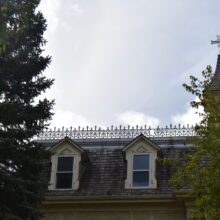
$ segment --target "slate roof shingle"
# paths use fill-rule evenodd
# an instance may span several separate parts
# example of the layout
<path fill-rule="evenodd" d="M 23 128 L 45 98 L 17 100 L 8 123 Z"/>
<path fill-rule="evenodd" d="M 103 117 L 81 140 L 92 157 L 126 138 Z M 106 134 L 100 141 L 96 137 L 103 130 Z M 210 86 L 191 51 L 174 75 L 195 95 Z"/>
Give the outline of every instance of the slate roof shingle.
<path fill-rule="evenodd" d="M 56 190 L 48 191 L 48 196 L 129 196 L 137 196 L 157 194 L 172 194 L 172 189 L 168 182 L 171 175 L 171 170 L 169 166 L 164 166 L 157 162 L 156 170 L 157 184 L 157 189 L 124 189 L 127 169 L 127 166 L 124 153 L 122 152 L 122 148 L 132 140 L 129 139 L 118 140 L 94 140 L 90 141 L 78 140 L 76 141 L 84 150 L 87 155 L 87 160 L 81 162 L 80 169 L 80 186 L 79 190 Z M 161 149 L 158 155 L 163 158 L 178 158 L 182 157 L 183 153 L 187 152 L 189 144 L 185 137 L 179 138 L 160 138 L 153 140 Z M 50 175 L 50 164 L 48 161 L 47 166 L 47 179 Z M 42 143 L 48 147 L 53 145 L 55 142 L 45 142 Z"/>

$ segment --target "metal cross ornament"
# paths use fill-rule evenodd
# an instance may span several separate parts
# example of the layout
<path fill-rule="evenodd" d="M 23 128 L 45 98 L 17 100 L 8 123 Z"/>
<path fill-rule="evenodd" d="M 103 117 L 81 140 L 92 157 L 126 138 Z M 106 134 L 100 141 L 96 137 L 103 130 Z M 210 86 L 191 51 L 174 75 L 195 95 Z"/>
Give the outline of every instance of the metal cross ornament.
<path fill-rule="evenodd" d="M 211 41 L 211 46 L 213 44 L 217 44 L 219 49 L 220 47 L 220 36 L 218 34 L 217 36 L 217 40 L 213 41 Z"/>

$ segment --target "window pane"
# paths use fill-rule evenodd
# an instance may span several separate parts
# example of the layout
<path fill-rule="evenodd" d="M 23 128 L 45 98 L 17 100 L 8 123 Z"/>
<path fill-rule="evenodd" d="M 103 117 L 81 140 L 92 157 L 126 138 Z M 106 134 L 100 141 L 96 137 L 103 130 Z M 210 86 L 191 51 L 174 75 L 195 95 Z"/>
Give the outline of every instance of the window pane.
<path fill-rule="evenodd" d="M 72 188 L 72 178 L 73 174 L 71 173 L 57 173 L 57 179 L 56 188 L 59 189 L 67 189 Z"/>
<path fill-rule="evenodd" d="M 57 171 L 73 171 L 73 157 L 58 157 L 58 164 Z"/>
<path fill-rule="evenodd" d="M 133 168 L 134 170 L 143 169 L 149 169 L 149 155 L 134 155 L 133 160 Z"/>
<path fill-rule="evenodd" d="M 139 171 L 135 172 L 134 170 L 133 175 L 133 185 L 134 187 L 149 186 L 149 171 Z"/>

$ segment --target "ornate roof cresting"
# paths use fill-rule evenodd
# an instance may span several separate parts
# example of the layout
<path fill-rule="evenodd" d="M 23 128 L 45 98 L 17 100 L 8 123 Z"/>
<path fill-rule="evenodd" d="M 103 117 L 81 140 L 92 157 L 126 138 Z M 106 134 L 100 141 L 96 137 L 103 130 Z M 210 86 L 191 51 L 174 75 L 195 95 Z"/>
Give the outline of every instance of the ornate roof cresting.
<path fill-rule="evenodd" d="M 47 129 L 37 135 L 36 139 L 38 140 L 61 139 L 66 137 L 66 136 L 72 139 L 103 139 L 126 138 L 134 138 L 141 134 L 147 137 L 176 137 L 181 136 L 179 137 L 190 136 L 196 136 L 196 134 L 193 126 L 184 126 L 178 125 L 179 126 L 173 125 L 162 127 L 153 128 L 145 126 L 138 126 L 134 127 L 129 126 L 125 127 L 120 126 L 118 127 L 110 126 L 112 127 L 101 128 L 96 126 L 92 128 L 87 127 L 85 128 L 78 127 L 77 129 L 72 127 L 68 128 L 58 128 L 54 127 L 54 129 Z"/>

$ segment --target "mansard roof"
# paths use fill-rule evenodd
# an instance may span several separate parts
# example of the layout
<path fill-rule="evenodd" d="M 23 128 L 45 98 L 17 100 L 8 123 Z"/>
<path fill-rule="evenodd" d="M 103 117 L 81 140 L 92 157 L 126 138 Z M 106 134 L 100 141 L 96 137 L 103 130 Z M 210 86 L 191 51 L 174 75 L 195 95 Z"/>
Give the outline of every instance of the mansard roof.
<path fill-rule="evenodd" d="M 168 195 L 172 195 L 172 189 L 168 181 L 171 175 L 171 167 L 163 165 L 156 161 L 157 165 L 156 164 L 157 189 L 125 189 L 125 183 L 127 168 L 125 157 L 125 155 L 122 150 L 126 146 L 134 140 L 133 138 L 111 138 L 107 139 L 101 138 L 96 139 L 78 139 L 72 140 L 84 151 L 87 156 L 88 160 L 84 161 L 80 164 L 80 170 L 79 177 L 80 185 L 78 190 L 52 190 L 48 191 L 48 196 L 115 196 L 138 196 L 159 195 L 163 194 Z M 148 139 L 161 149 L 159 152 L 159 157 L 164 158 L 181 158 L 184 153 L 188 151 L 189 144 L 186 137 L 154 137 Z M 59 140 L 45 140 L 40 142 L 48 148 L 53 145 L 59 142 Z M 51 166 L 48 160 L 47 167 L 47 178 L 49 178 Z"/>

